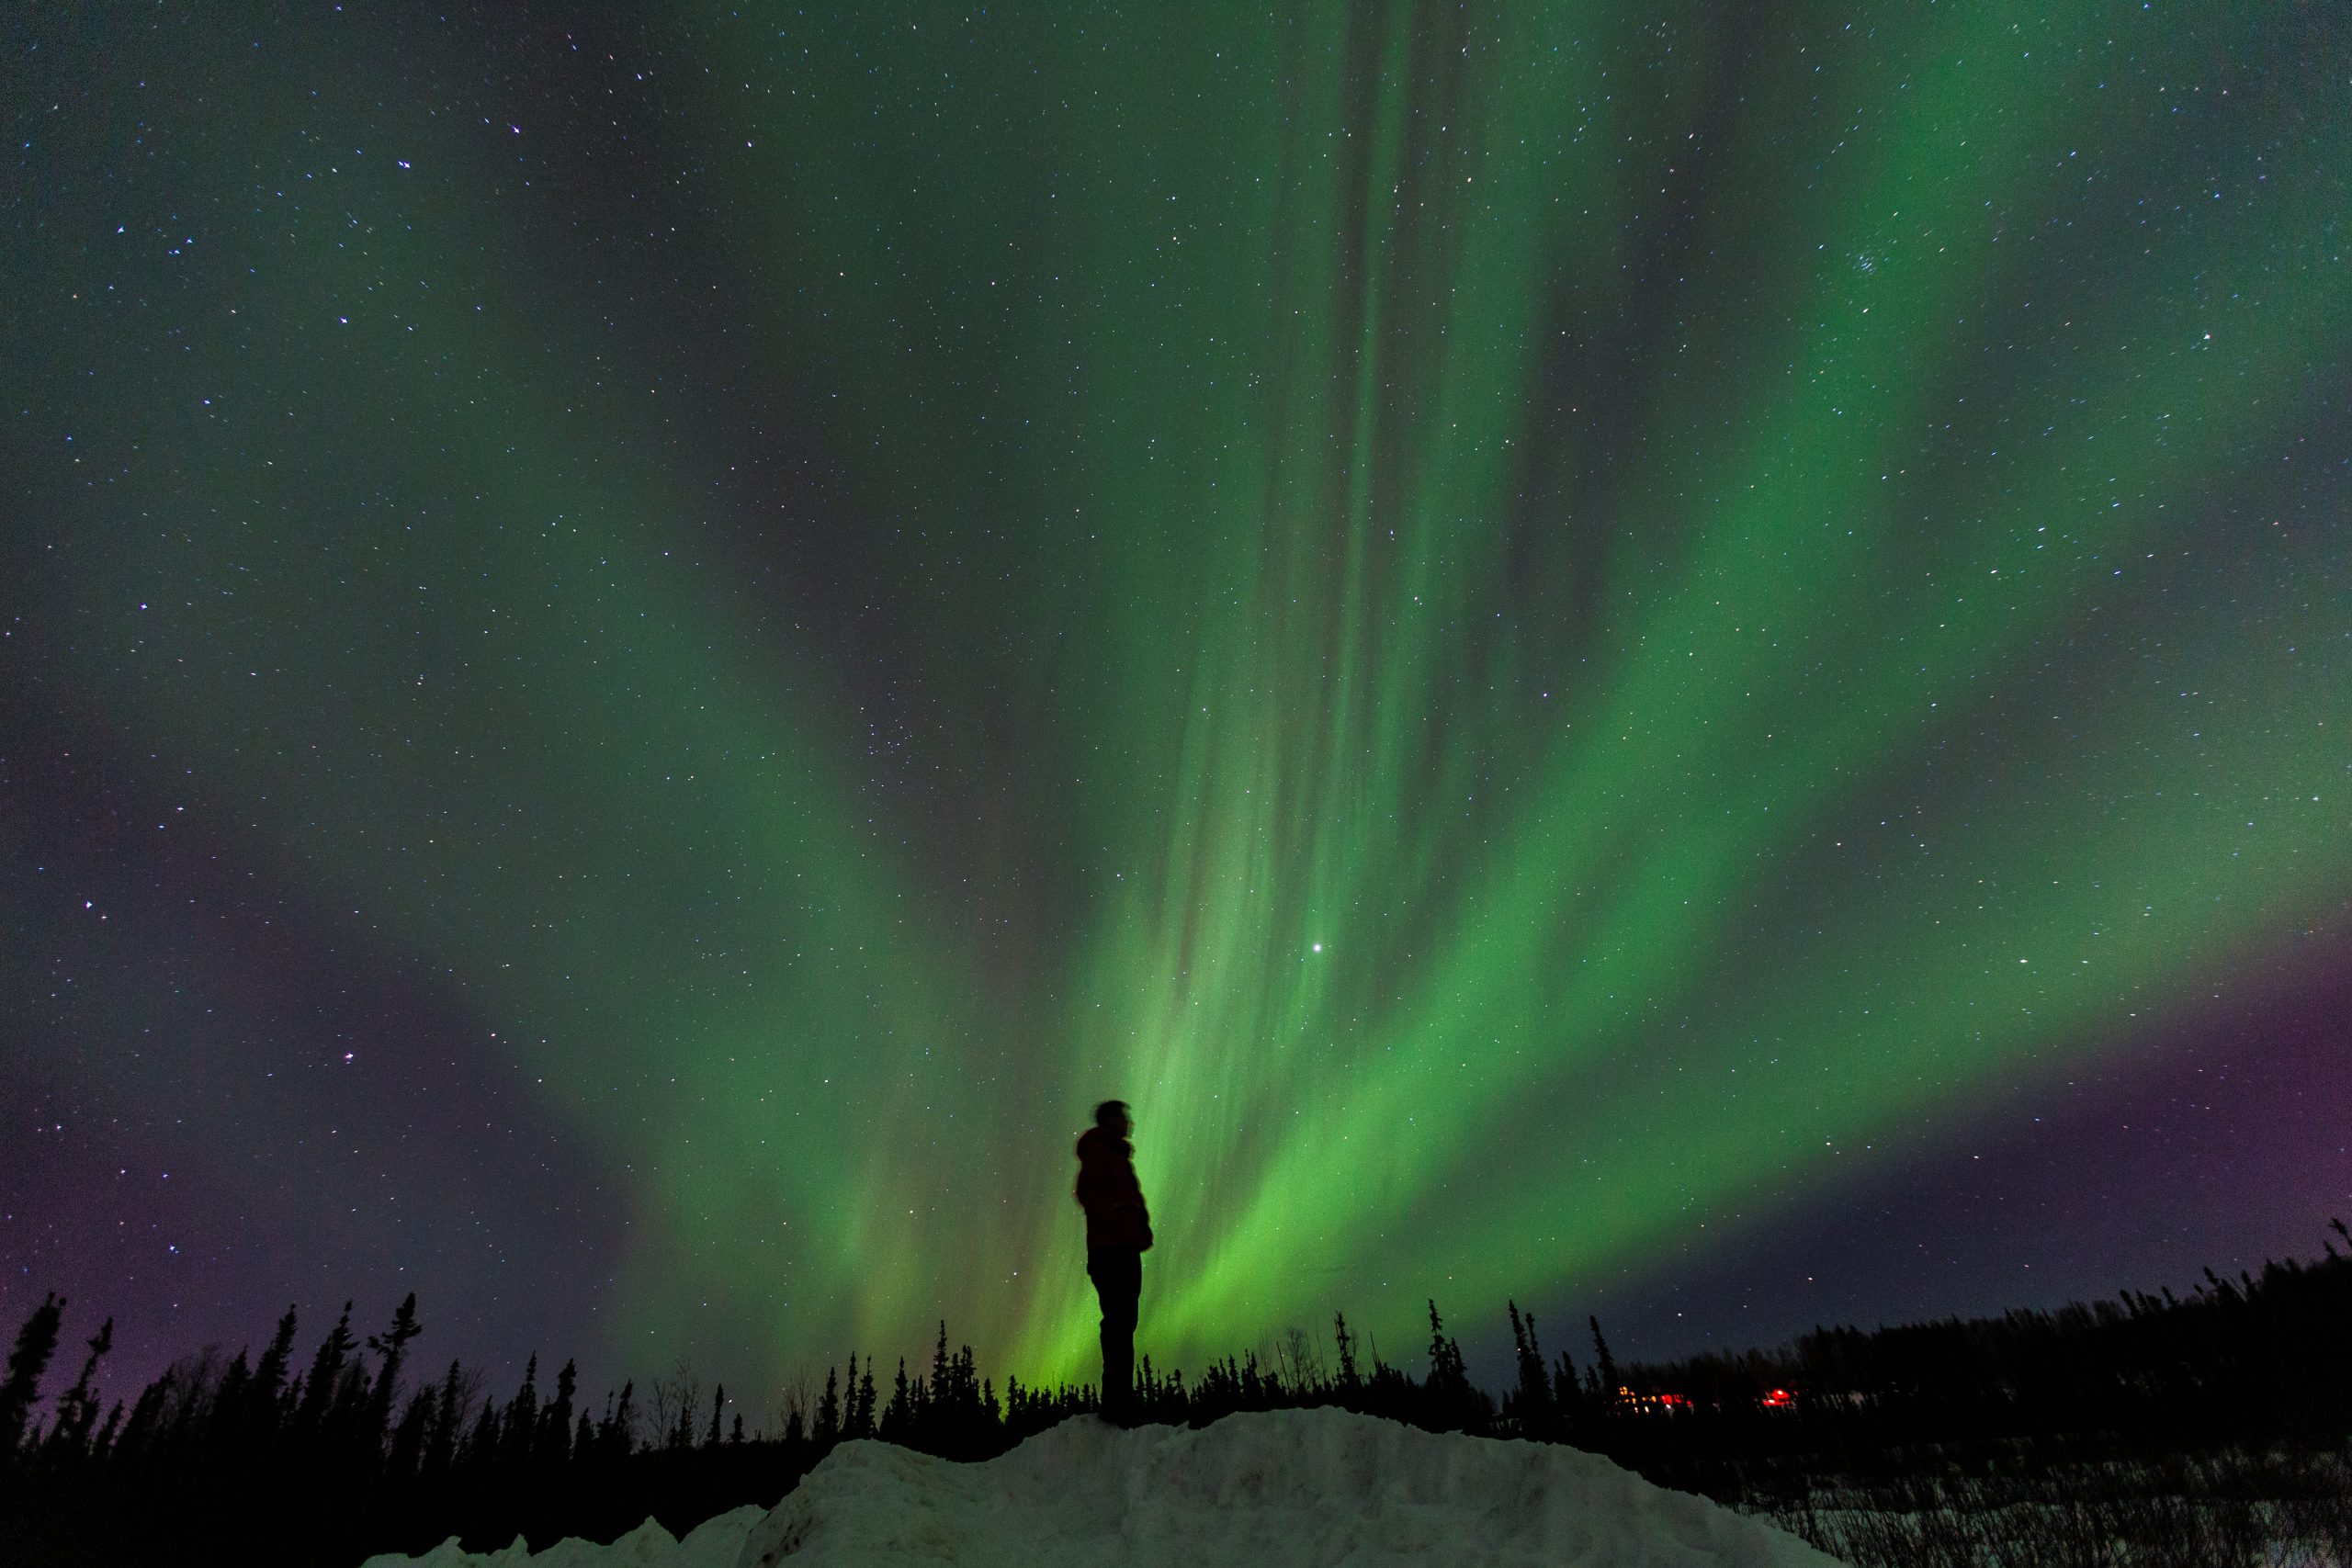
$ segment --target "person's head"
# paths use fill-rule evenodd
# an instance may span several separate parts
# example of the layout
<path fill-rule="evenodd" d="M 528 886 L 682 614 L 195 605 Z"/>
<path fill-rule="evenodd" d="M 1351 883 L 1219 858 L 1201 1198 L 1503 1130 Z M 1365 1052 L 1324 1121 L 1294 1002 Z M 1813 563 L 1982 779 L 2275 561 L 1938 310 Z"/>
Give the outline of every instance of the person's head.
<path fill-rule="evenodd" d="M 1126 1102 L 1117 1100 L 1107 1100 L 1095 1107 L 1094 1117 L 1096 1126 L 1121 1137 L 1126 1136 L 1133 1127 Z"/>

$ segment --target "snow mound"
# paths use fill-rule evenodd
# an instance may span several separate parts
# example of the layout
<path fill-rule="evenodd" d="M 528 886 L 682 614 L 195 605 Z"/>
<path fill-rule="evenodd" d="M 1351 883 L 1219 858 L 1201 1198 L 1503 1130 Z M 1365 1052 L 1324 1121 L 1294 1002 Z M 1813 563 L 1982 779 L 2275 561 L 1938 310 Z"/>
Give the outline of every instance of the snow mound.
<path fill-rule="evenodd" d="M 1600 1457 L 1560 1446 L 1428 1432 L 1334 1408 L 1234 1415 L 1197 1430 L 1159 1426 L 1120 1431 L 1090 1416 L 1073 1418 L 989 1462 L 954 1463 L 876 1441 L 840 1445 L 772 1512 L 749 1506 L 709 1520 L 678 1542 L 651 1519 L 608 1547 L 571 1539 L 532 1556 L 522 1540 L 490 1555 L 464 1554 L 454 1538 L 421 1558 L 375 1557 L 364 1568 L 899 1568 L 952 1564 L 964 1568 L 1820 1568 L 1834 1562 L 1793 1537 L 1694 1495 L 1664 1490 Z"/>
<path fill-rule="evenodd" d="M 1199 1430 L 1163 1427 L 1117 1430 L 1089 1416 L 1071 1419 L 990 1462 L 961 1465 L 870 1440 L 842 1444 L 749 1534 L 736 1568 L 900 1568 L 945 1563 L 966 1568 L 1215 1568 L 1544 1564 L 1549 1568 L 1807 1568 L 1834 1562 L 1793 1537 L 1697 1496 L 1662 1489 L 1601 1458 L 1561 1446 L 1430 1433 L 1333 1408 L 1234 1415 Z"/>
<path fill-rule="evenodd" d="M 503 1550 L 480 1554 L 463 1552 L 455 1535 L 424 1555 L 412 1558 L 387 1553 L 368 1559 L 362 1568 L 732 1568 L 742 1555 L 746 1538 L 769 1512 L 757 1506 L 746 1506 L 707 1520 L 679 1541 L 651 1517 L 611 1544 L 596 1544 L 576 1537 L 564 1539 L 540 1553 L 531 1554 L 522 1536 Z"/>

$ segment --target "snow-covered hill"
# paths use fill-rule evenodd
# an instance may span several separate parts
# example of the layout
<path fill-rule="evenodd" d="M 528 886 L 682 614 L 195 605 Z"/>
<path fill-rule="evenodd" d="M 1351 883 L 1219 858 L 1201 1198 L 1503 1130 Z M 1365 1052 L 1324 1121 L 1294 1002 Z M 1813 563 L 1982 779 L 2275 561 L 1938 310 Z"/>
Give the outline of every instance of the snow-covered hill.
<path fill-rule="evenodd" d="M 1698 1497 L 1658 1488 L 1606 1460 L 1565 1447 L 1431 1433 L 1329 1408 L 1231 1416 L 1198 1431 L 1160 1426 L 1121 1431 L 1090 1417 L 1075 1418 L 984 1464 L 957 1464 L 874 1441 L 839 1447 L 774 1510 L 736 1509 L 675 1542 L 651 1522 L 607 1548 L 567 1540 L 535 1557 L 516 1547 L 485 1557 L 463 1555 L 452 1541 L 420 1559 L 374 1558 L 367 1568 L 781 1568 L 787 1564 L 897 1568 L 951 1563 L 975 1568 L 1215 1568 L 1218 1565 L 1545 1565 L 1549 1568 L 1808 1568 L 1832 1562 L 1793 1538 Z"/>

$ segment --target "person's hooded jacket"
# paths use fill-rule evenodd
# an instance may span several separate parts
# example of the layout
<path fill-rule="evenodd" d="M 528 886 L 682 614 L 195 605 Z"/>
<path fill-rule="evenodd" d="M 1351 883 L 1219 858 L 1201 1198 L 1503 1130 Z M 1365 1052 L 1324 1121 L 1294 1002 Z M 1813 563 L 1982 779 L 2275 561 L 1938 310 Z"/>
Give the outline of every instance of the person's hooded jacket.
<path fill-rule="evenodd" d="M 1088 1249 L 1115 1247 L 1147 1250 L 1154 1242 L 1145 1201 L 1132 1162 L 1132 1148 L 1127 1140 L 1101 1126 L 1089 1129 L 1077 1142 L 1076 1151 L 1080 1165 L 1074 1195 L 1086 1213 Z"/>

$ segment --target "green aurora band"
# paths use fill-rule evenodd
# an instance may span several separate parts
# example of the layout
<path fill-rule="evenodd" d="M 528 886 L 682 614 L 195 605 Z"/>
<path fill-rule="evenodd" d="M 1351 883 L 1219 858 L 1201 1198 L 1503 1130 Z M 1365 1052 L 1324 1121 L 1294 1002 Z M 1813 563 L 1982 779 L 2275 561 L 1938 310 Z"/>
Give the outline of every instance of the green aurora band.
<path fill-rule="evenodd" d="M 331 919 L 445 967 L 537 1111 L 606 1163 L 630 1216 L 610 1296 L 616 1357 L 739 1341 L 780 1374 L 845 1346 L 913 1348 L 938 1317 L 1022 1377 L 1088 1374 L 1093 1344 L 1068 1145 L 1096 1098 L 1129 1098 L 1160 1241 L 1147 1271 L 1144 1348 L 1185 1365 L 1345 1308 L 1401 1344 L 1427 1293 L 1473 1313 L 1567 1294 L 1714 1219 L 1785 1206 L 1846 1179 L 1838 1150 L 2096 1053 L 2298 938 L 2352 891 L 2352 645 L 2341 470 L 2324 453 L 2351 314 L 2343 94 L 2252 6 L 2181 22 L 2109 8 L 1903 7 L 1867 29 L 1768 12 L 1322 5 L 1282 15 L 1037 9 L 973 39 L 923 9 L 863 8 L 814 37 L 779 13 L 668 28 L 669 115 L 644 127 L 730 321 L 784 389 L 761 394 L 853 477 L 783 509 L 739 468 L 745 395 L 662 345 L 694 299 L 628 310 L 582 286 L 484 128 L 406 110 L 401 176 L 375 149 L 300 219 L 267 204 L 215 261 L 184 355 L 145 356 L 146 321 L 99 323 L 155 396 L 85 460 L 113 473 L 87 515 L 121 547 L 59 567 L 42 592 L 83 608 L 154 599 L 157 649 L 85 649 L 84 691 L 251 824 L 253 852 Z M 842 592 L 904 594 L 854 644 L 775 608 L 814 588 L 739 541 L 855 508 L 876 540 Z M 292 88 L 204 111 L 271 144 L 350 141 Z M 322 364 L 272 340 L 273 320 L 343 313 L 347 348 Z M 659 291 L 655 252 L 595 264 Z M 221 173 L 222 202 L 254 206 L 244 168 Z"/>

